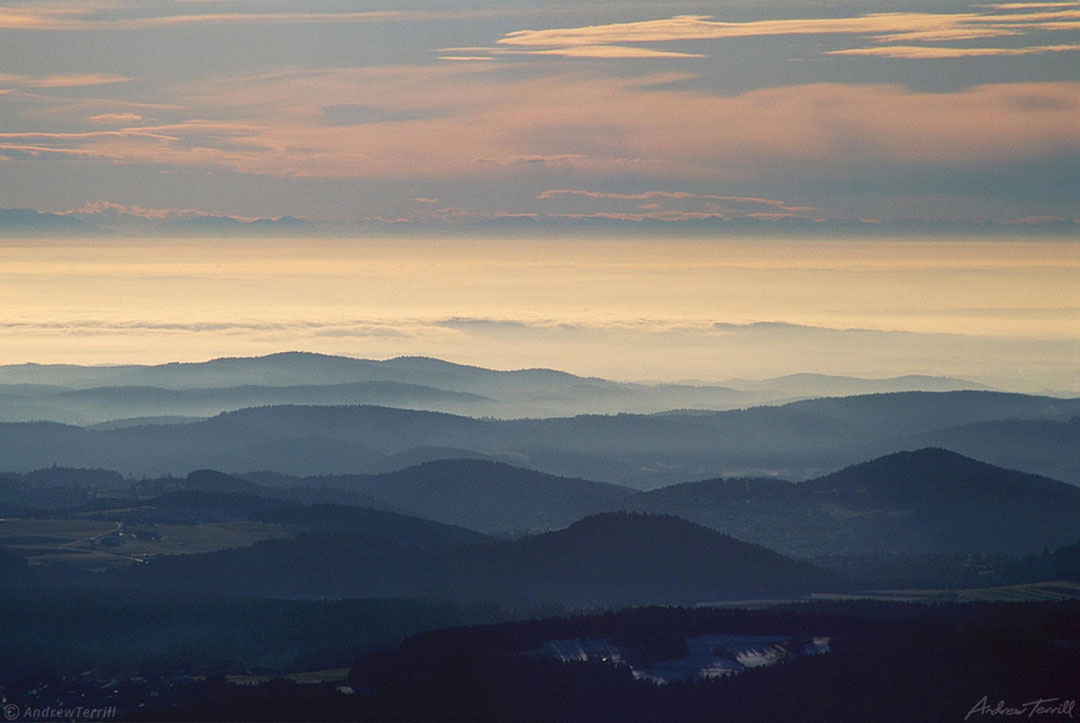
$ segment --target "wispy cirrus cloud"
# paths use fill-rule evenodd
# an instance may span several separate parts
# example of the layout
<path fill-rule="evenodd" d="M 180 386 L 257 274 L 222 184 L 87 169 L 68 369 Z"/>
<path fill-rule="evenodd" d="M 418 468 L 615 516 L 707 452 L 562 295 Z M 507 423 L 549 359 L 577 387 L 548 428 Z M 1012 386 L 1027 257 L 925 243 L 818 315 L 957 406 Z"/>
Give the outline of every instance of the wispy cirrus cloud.
<path fill-rule="evenodd" d="M 911 59 L 939 59 L 973 57 L 1008 57 L 1063 52 L 1080 52 L 1080 44 L 1060 44 L 1047 46 L 1030 46 L 1015 48 L 971 47 L 940 47 L 900 45 L 837 50 L 827 51 L 831 55 L 853 55 Z"/>
<path fill-rule="evenodd" d="M 88 122 L 96 124 L 115 124 L 128 125 L 141 122 L 145 120 L 145 116 L 135 113 L 123 112 L 117 113 L 105 113 L 93 115 L 86 118 Z"/>
<path fill-rule="evenodd" d="M 1057 8 L 1063 8 L 1080 7 L 1080 2 L 1072 1 L 1066 1 L 1062 2 L 1020 2 L 998 3 L 980 3 L 979 6 L 1000 10 L 1011 10 Z"/>
<path fill-rule="evenodd" d="M 922 92 L 895 85 L 818 83 L 759 89 L 725 97 L 669 88 L 688 74 L 655 73 L 624 78 L 571 73 L 519 78 L 498 72 L 501 64 L 465 64 L 327 69 L 289 69 L 215 77 L 212 81 L 166 87 L 159 93 L 175 122 L 122 121 L 121 113 L 160 112 L 132 104 L 49 103 L 44 107 L 83 123 L 85 130 L 0 132 L 4 153 L 36 158 L 59 154 L 123 164 L 226 168 L 241 172 L 286 177 L 339 178 L 470 178 L 536 170 L 580 174 L 647 174 L 655 183 L 678 176 L 723 184 L 762 176 L 785 164 L 871 165 L 896 162 L 929 164 L 1003 162 L 1079 151 L 1080 129 L 1074 119 L 1080 104 L 1080 83 L 994 83 L 948 92 Z M 325 108 L 361 108 L 364 122 L 327 124 Z M 717 204 L 735 203 L 735 192 L 710 199 Z M 665 201 L 657 197 L 623 201 Z M 683 211 L 717 212 L 705 207 Z"/>
<path fill-rule="evenodd" d="M 93 73 L 65 75 L 31 76 L 0 73 L 0 83 L 13 85 L 24 88 L 50 89 L 95 86 L 131 82 L 134 78 L 115 74 Z"/>
<path fill-rule="evenodd" d="M 323 12 L 254 10 L 246 12 L 187 12 L 186 3 L 159 3 L 140 8 L 136 5 L 127 7 L 128 13 L 122 15 L 115 13 L 116 4 L 103 2 L 59 3 L 36 2 L 0 9 L 0 29 L 47 31 L 122 31 L 215 25 L 325 24 L 424 21 L 497 17 L 519 13 L 513 9 L 486 8 L 447 10 L 382 10 Z"/>
<path fill-rule="evenodd" d="M 324 216 L 417 218 L 416 198 L 442 198 L 418 210 L 471 213 L 681 218 L 731 215 L 896 218 L 842 191 L 836 204 L 809 188 L 823 180 L 848 189 L 895 183 L 924 203 L 923 176 L 968 173 L 987 179 L 1005 163 L 1046 171 L 1044 184 L 1017 177 L 1017 188 L 1053 187 L 1080 151 L 1075 119 L 1080 93 L 1063 68 L 1079 44 L 1063 33 L 1080 24 L 1080 3 L 1046 2 L 948 6 L 961 12 L 858 13 L 851 4 L 827 17 L 805 17 L 807 5 L 775 6 L 755 17 L 753 7 L 717 8 L 715 18 L 684 4 L 653 20 L 642 3 L 583 8 L 361 12 L 343 0 L 296 7 L 283 0 L 230 0 L 196 3 L 174 0 L 34 2 L 0 8 L 0 28 L 41 60 L 13 65 L 0 78 L 5 120 L 0 155 L 41 181 L 33 190 L 6 189 L 7 205 L 25 207 L 67 185 L 44 179 L 64 165 L 33 162 L 69 159 L 77 174 L 129 178 L 117 201 L 212 207 L 217 201 L 191 178 L 234 174 L 253 213 L 272 213 L 271 203 L 287 203 L 286 212 Z M 691 196 L 608 197 L 541 194 L 547 189 L 702 191 Z M 316 187 L 308 179 L 325 179 L 337 195 L 267 195 L 268 187 Z M 1060 201 L 999 210 L 1011 216 L 1068 213 Z M 954 61 L 955 73 L 935 74 L 934 64 L 961 57 L 987 57 L 991 72 Z M 69 30 L 82 41 L 69 54 L 59 50 L 58 37 L 35 29 Z M 147 187 L 139 178 L 153 177 L 187 194 L 182 202 Z M 133 60 L 149 38 L 161 43 L 162 57 Z M 343 180 L 370 184 L 355 208 Z M 116 43 L 118 50 L 80 59 L 80 48 Z M 453 21 L 471 15 L 526 18 L 474 24 Z M 917 57 L 903 76 L 877 70 Z M 65 208 L 87 200 L 68 195 L 43 207 Z M 366 40 L 395 33 L 397 45 Z M 491 190 L 483 196 L 463 189 L 474 183 Z M 754 62 L 738 63 L 739 54 L 753 48 Z M 792 202 L 753 203 L 758 195 Z M 737 38 L 783 38 L 771 41 L 727 42 Z M 293 37 L 296 48 L 269 49 Z"/>
<path fill-rule="evenodd" d="M 668 18 L 587 26 L 512 31 L 496 41 L 496 47 L 487 51 L 492 54 L 511 53 L 559 55 L 565 57 L 641 58 L 654 57 L 703 57 L 703 53 L 645 48 L 641 44 L 714 41 L 737 38 L 813 35 L 856 35 L 878 43 L 943 42 L 1029 35 L 1036 32 L 1080 29 L 1080 7 L 1075 3 L 1004 3 L 986 6 L 973 12 L 952 13 L 901 12 L 875 13 L 844 17 L 777 19 L 733 22 L 717 20 L 707 15 L 680 15 Z M 878 55 L 894 58 L 931 57 L 960 57 L 960 53 L 919 56 L 905 49 L 889 54 L 867 50 L 826 51 L 835 55 Z M 1033 54 L 1063 50 L 1065 46 L 1040 45 L 1027 48 L 1001 48 L 1016 52 L 982 53 L 988 55 Z"/>
<path fill-rule="evenodd" d="M 718 21 L 703 15 L 684 15 L 663 19 L 555 29 L 513 31 L 496 41 L 499 46 L 528 47 L 565 47 L 636 43 L 648 43 L 789 35 L 852 34 L 870 35 L 882 33 L 942 30 L 947 27 L 962 28 L 979 17 L 976 13 L 952 14 L 922 13 L 881 13 L 853 17 L 788 19 L 733 22 Z"/>
<path fill-rule="evenodd" d="M 517 54 L 546 55 L 573 58 L 635 59 L 652 58 L 704 58 L 704 54 L 668 51 L 617 45 L 583 45 L 537 50 L 517 51 Z"/>

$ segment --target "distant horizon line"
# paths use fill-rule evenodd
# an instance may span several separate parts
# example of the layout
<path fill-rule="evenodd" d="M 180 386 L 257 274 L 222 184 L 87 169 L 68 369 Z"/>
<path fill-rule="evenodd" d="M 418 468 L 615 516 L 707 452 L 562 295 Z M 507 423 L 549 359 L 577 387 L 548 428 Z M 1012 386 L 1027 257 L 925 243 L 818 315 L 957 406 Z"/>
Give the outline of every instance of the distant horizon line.
<path fill-rule="evenodd" d="M 155 363 L 122 362 L 87 364 L 64 362 L 27 362 L 0 363 L 0 369 L 16 367 L 73 367 L 91 369 L 104 369 L 128 367 L 148 368 L 187 365 L 193 366 L 225 361 L 251 361 L 290 356 L 301 357 L 318 357 L 362 362 L 381 363 L 410 360 L 436 362 L 456 367 L 503 373 L 534 372 L 551 372 L 586 379 L 593 379 L 633 384 L 680 384 L 709 386 L 718 383 L 697 379 L 687 379 L 671 381 L 649 380 L 629 381 L 612 379 L 594 375 L 584 375 L 553 367 L 536 367 L 498 368 L 457 362 L 431 355 L 406 354 L 381 358 L 358 356 L 292 349 L 263 354 L 249 355 L 228 355 L 216 356 L 195 361 L 183 361 L 179 360 Z M 839 380 L 890 381 L 909 379 L 930 379 L 970 383 L 986 390 L 995 389 L 969 379 L 954 376 L 912 373 L 877 377 L 809 372 L 797 372 L 789 374 L 756 378 L 741 376 L 731 377 L 726 381 L 746 381 L 763 382 L 805 377 Z"/>
<path fill-rule="evenodd" d="M 517 233 L 541 237 L 573 231 L 589 235 L 626 232 L 648 236 L 692 236 L 704 234 L 817 236 L 899 236 L 936 237 L 947 234 L 982 237 L 1047 236 L 1080 239 L 1080 219 L 1041 216 L 1006 220 L 923 219 L 911 217 L 883 220 L 854 217 L 831 217 L 819 219 L 800 217 L 769 218 L 714 215 L 687 219 L 619 218 L 608 216 L 570 216 L 546 214 L 505 214 L 446 219 L 399 219 L 368 218 L 351 221 L 339 221 L 290 215 L 250 217 L 190 210 L 172 215 L 169 208 L 156 215 L 118 211 L 102 212 L 71 211 L 57 212 L 23 208 L 0 208 L 0 238 L 73 238 L 94 237 L 127 238 L 143 236 L 182 237 L 246 236 L 261 237 L 313 236 L 331 238 L 355 235 L 441 235 Z"/>

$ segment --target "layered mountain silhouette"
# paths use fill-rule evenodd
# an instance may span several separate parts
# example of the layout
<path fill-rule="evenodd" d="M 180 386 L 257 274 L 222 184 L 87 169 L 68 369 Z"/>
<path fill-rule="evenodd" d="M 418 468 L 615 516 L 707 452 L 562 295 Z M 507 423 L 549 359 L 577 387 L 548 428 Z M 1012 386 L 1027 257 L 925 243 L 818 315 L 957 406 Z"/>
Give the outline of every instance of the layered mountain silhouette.
<path fill-rule="evenodd" d="M 563 527 L 590 513 L 610 508 L 633 495 L 632 489 L 610 484 L 554 476 L 501 463 L 473 460 L 446 460 L 428 463 L 381 475 L 316 477 L 303 480 L 303 484 L 339 488 L 359 492 L 395 509 L 405 510 L 417 516 L 485 532 L 513 532 L 540 531 Z"/>
<path fill-rule="evenodd" d="M 769 479 L 719 479 L 680 484 L 639 494 L 626 501 L 629 509 L 675 515 L 791 555 L 973 553 L 1020 556 L 1072 543 L 1080 538 L 1080 488 L 1040 476 L 999 468 L 939 448 L 893 454 L 798 484 Z"/>
<path fill-rule="evenodd" d="M 485 404 L 494 401 L 477 394 L 448 391 L 420 385 L 388 381 L 363 381 L 338 384 L 307 384 L 287 386 L 246 385 L 233 387 L 177 389 L 151 386 L 105 386 L 76 389 L 54 386 L 34 386 L 30 392 L 24 384 L 18 392 L 10 391 L 1 397 L 7 403 L 3 414 L 7 421 L 48 420 L 85 425 L 142 417 L 209 417 L 222 412 L 250 407 L 285 404 L 332 405 L 351 404 L 370 404 L 425 409 L 431 408 L 468 413 L 485 411 Z"/>
<path fill-rule="evenodd" d="M 264 357 L 216 359 L 208 362 L 139 366 L 94 367 L 28 364 L 0 367 L 0 421 L 53 421 L 82 424 L 137 417 L 208 416 L 245 407 L 275 404 L 372 404 L 506 418 L 563 416 L 583 413 L 656 412 L 682 408 L 721 410 L 816 396 L 923 390 L 942 391 L 983 388 L 967 380 L 923 376 L 871 379 L 805 374 L 758 381 L 736 380 L 721 384 L 630 384 L 545 369 L 498 371 L 422 357 L 407 357 L 378 361 L 288 351 Z"/>
<path fill-rule="evenodd" d="M 553 474 L 651 488 L 682 480 L 766 475 L 805 480 L 842 467 L 913 446 L 979 447 L 982 460 L 1080 483 L 1080 465 L 1075 464 L 1080 444 L 1080 427 L 1071 419 L 1080 416 L 1080 400 L 980 391 L 955 392 L 911 392 L 802 401 L 780 406 L 720 412 L 652 415 L 584 415 L 570 418 L 497 420 L 374 406 L 275 406 L 244 409 L 192 423 L 91 430 L 52 423 L 0 423 L 0 454 L 11 471 L 25 471 L 53 465 L 108 468 L 140 476 L 183 474 L 202 467 L 235 472 L 269 470 L 298 476 L 384 472 L 446 456 L 495 459 Z M 981 423 L 996 431 L 992 448 L 978 442 Z M 1042 437 L 1026 431 L 1041 425 L 1055 431 Z"/>
<path fill-rule="evenodd" d="M 984 555 L 1021 557 L 1080 541 L 1080 488 L 1044 477 L 997 467 L 941 449 L 896 453 L 800 483 L 768 478 L 724 478 L 677 484 L 646 492 L 580 479 L 562 478 L 500 463 L 478 460 L 447 460 L 426 463 L 387 474 L 363 476 L 290 477 L 266 474 L 240 477 L 202 469 L 183 477 L 129 481 L 107 471 L 54 469 L 0 476 L 0 511 L 74 514 L 117 509 L 111 518 L 140 523 L 258 520 L 284 523 L 309 532 L 360 532 L 370 516 L 391 513 L 470 530 L 511 536 L 560 529 L 595 513 L 622 510 L 674 516 L 795 557 L 879 555 Z M 94 491 L 75 482 L 81 473 L 107 484 Z"/>
<path fill-rule="evenodd" d="M 103 584 L 149 588 L 174 588 L 246 596 L 414 597 L 491 602 L 515 606 L 554 603 L 575 606 L 638 604 L 687 604 L 723 600 L 795 596 L 843 587 L 838 577 L 811 566 L 674 517 L 618 513 L 588 517 L 563 530 L 509 541 L 439 543 L 430 537 L 420 542 L 406 541 L 378 529 L 346 534 L 304 534 L 294 539 L 264 540 L 251 547 L 202 554 L 164 557 L 103 576 Z"/>
<path fill-rule="evenodd" d="M 562 528 L 587 515 L 612 509 L 635 493 L 629 488 L 579 479 L 563 478 L 501 463 L 478 460 L 449 459 L 420 464 L 387 474 L 277 478 L 270 485 L 255 480 L 270 481 L 270 475 L 236 476 L 210 470 L 197 470 L 182 478 L 165 478 L 125 483 L 139 495 L 138 502 L 172 514 L 180 503 L 188 516 L 181 521 L 204 521 L 212 519 L 253 519 L 285 522 L 283 508 L 294 509 L 297 505 L 370 509 L 394 512 L 487 533 L 521 534 Z M 114 506 L 121 509 L 132 504 L 130 497 L 115 499 Z M 322 525 L 312 523 L 312 528 L 339 529 L 329 522 Z M 310 512 L 288 512 L 310 520 Z M 0 477 L 0 505 L 6 500 Z M 75 476 L 78 470 L 70 470 L 68 476 Z"/>

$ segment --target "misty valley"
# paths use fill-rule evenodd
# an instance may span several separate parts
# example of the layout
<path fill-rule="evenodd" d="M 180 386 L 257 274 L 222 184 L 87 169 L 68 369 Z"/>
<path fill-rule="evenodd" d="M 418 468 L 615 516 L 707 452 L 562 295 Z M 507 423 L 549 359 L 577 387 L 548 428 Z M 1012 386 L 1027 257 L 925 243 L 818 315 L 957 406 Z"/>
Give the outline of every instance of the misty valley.
<path fill-rule="evenodd" d="M 548 370 L 500 372 L 419 357 L 376 361 L 293 353 L 156 366 L 98 367 L 23 365 L 0 367 L 0 621 L 0 693 L 18 715 L 137 720 L 961 720 L 981 698 L 1025 703 L 1032 692 L 1071 699 L 1080 653 L 1080 399 L 1003 393 L 958 379 L 908 377 L 878 380 L 804 375 L 730 386 L 625 384 Z"/>
<path fill-rule="evenodd" d="M 286 0 L 0 0 L 0 708 L 4 722 L 359 721 L 381 723 L 1065 723 L 1080 713 L 1080 0 L 579 2 Z"/>

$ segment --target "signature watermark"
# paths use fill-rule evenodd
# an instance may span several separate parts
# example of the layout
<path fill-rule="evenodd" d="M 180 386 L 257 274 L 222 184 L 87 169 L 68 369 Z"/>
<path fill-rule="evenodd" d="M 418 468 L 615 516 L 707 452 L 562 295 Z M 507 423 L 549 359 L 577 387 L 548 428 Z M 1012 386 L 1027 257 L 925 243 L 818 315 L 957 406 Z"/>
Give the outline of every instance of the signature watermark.
<path fill-rule="evenodd" d="M 117 715 L 117 708 L 113 706 L 91 708 L 86 706 L 20 706 L 16 704 L 5 704 L 3 708 L 3 716 L 5 721 L 33 721 L 37 720 L 88 721 L 114 719 Z"/>
<path fill-rule="evenodd" d="M 973 716 L 1010 717 L 1032 718 L 1038 716 L 1063 716 L 1073 720 L 1076 700 L 1068 700 L 1058 697 L 1036 699 L 1015 705 L 999 699 L 996 703 L 991 703 L 988 696 L 983 696 L 971 709 L 964 718 L 965 722 Z"/>

